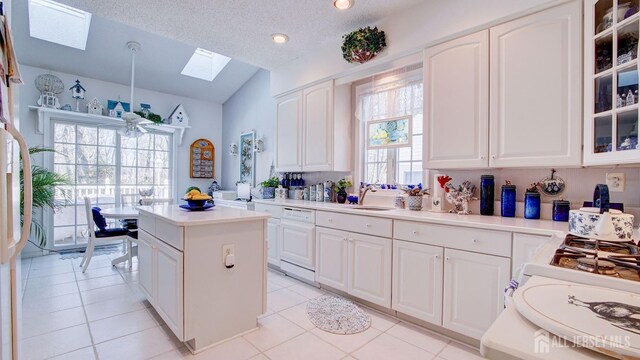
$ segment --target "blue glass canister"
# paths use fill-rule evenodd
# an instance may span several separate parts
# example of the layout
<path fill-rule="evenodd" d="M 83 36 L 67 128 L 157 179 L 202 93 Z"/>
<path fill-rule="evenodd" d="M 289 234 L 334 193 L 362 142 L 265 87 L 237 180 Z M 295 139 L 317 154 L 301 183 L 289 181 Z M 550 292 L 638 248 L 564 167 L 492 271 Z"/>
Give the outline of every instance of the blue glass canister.
<path fill-rule="evenodd" d="M 481 175 L 480 193 L 481 191 L 480 198 L 481 203 L 480 206 L 480 211 L 481 215 L 486 215 L 490 216 L 494 215 L 494 204 L 495 198 L 494 191 L 495 193 L 494 175 Z"/>
<path fill-rule="evenodd" d="M 525 192 L 524 211 L 524 215 L 526 219 L 540 219 L 540 208 L 541 200 L 539 192 Z"/>
<path fill-rule="evenodd" d="M 566 200 L 553 200 L 553 220 L 561 222 L 568 222 L 570 207 L 570 202 Z"/>
<path fill-rule="evenodd" d="M 501 197 L 501 217 L 515 217 L 516 203 L 516 185 L 507 184 L 502 186 Z"/>

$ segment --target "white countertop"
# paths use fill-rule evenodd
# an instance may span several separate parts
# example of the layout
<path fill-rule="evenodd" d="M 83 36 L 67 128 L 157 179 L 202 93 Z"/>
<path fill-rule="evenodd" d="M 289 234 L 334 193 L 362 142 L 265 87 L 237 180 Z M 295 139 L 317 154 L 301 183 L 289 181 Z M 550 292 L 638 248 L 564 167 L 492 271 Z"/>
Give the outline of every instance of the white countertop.
<path fill-rule="evenodd" d="M 568 230 L 568 222 L 557 222 L 550 220 L 533 220 L 521 218 L 509 218 L 498 216 L 484 216 L 475 214 L 467 215 L 462 215 L 447 213 L 438 213 L 425 210 L 421 211 L 404 210 L 398 209 L 378 211 L 356 209 L 357 205 L 352 205 L 288 199 L 284 200 L 264 199 L 254 199 L 253 202 L 258 203 L 327 211 L 347 213 L 399 220 L 426 222 L 447 225 L 482 228 L 486 229 L 518 232 L 541 235 L 558 235 L 563 236 Z"/>
<path fill-rule="evenodd" d="M 215 207 L 209 210 L 201 211 L 188 211 L 181 208 L 177 205 L 154 205 L 152 206 L 145 206 L 137 207 L 142 215 L 149 215 L 161 218 L 165 221 L 178 226 L 190 226 L 205 225 L 247 221 L 262 220 L 270 218 L 270 214 L 228 207 Z"/>

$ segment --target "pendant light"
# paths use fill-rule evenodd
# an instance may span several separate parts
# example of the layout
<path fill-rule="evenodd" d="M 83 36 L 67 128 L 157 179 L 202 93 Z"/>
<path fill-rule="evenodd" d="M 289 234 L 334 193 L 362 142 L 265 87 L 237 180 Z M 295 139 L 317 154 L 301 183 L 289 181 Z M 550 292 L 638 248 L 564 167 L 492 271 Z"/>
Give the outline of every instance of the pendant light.
<path fill-rule="evenodd" d="M 125 123 L 124 127 L 118 130 L 118 134 L 125 137 L 139 137 L 148 132 L 139 124 L 148 121 L 133 112 L 134 102 L 135 71 L 135 63 L 136 53 L 140 50 L 141 46 L 140 43 L 134 41 L 130 41 L 126 43 L 129 50 L 130 49 L 132 53 L 131 74 L 130 103 L 130 111 L 123 113 L 122 118 Z"/>

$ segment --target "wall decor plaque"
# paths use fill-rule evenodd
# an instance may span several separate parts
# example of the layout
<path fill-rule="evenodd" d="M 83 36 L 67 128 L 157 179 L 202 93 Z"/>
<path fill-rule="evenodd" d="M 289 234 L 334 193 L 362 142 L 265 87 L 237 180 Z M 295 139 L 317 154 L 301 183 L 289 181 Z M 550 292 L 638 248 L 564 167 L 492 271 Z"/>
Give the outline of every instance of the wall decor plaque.
<path fill-rule="evenodd" d="M 191 144 L 190 149 L 190 178 L 214 178 L 214 171 L 215 149 L 213 143 L 206 139 L 198 139 Z"/>

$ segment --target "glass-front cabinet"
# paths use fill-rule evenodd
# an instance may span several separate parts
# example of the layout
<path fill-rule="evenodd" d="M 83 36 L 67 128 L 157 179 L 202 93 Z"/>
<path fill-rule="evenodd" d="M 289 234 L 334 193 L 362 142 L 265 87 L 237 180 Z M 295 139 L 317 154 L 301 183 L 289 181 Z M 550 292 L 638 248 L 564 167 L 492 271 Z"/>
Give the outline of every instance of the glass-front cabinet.
<path fill-rule="evenodd" d="M 585 5 L 585 30 L 584 34 L 585 46 L 585 81 L 584 86 L 585 94 L 584 165 L 626 164 L 640 162 L 640 147 L 638 143 L 638 41 L 640 30 L 639 0 L 586 0 Z"/>

